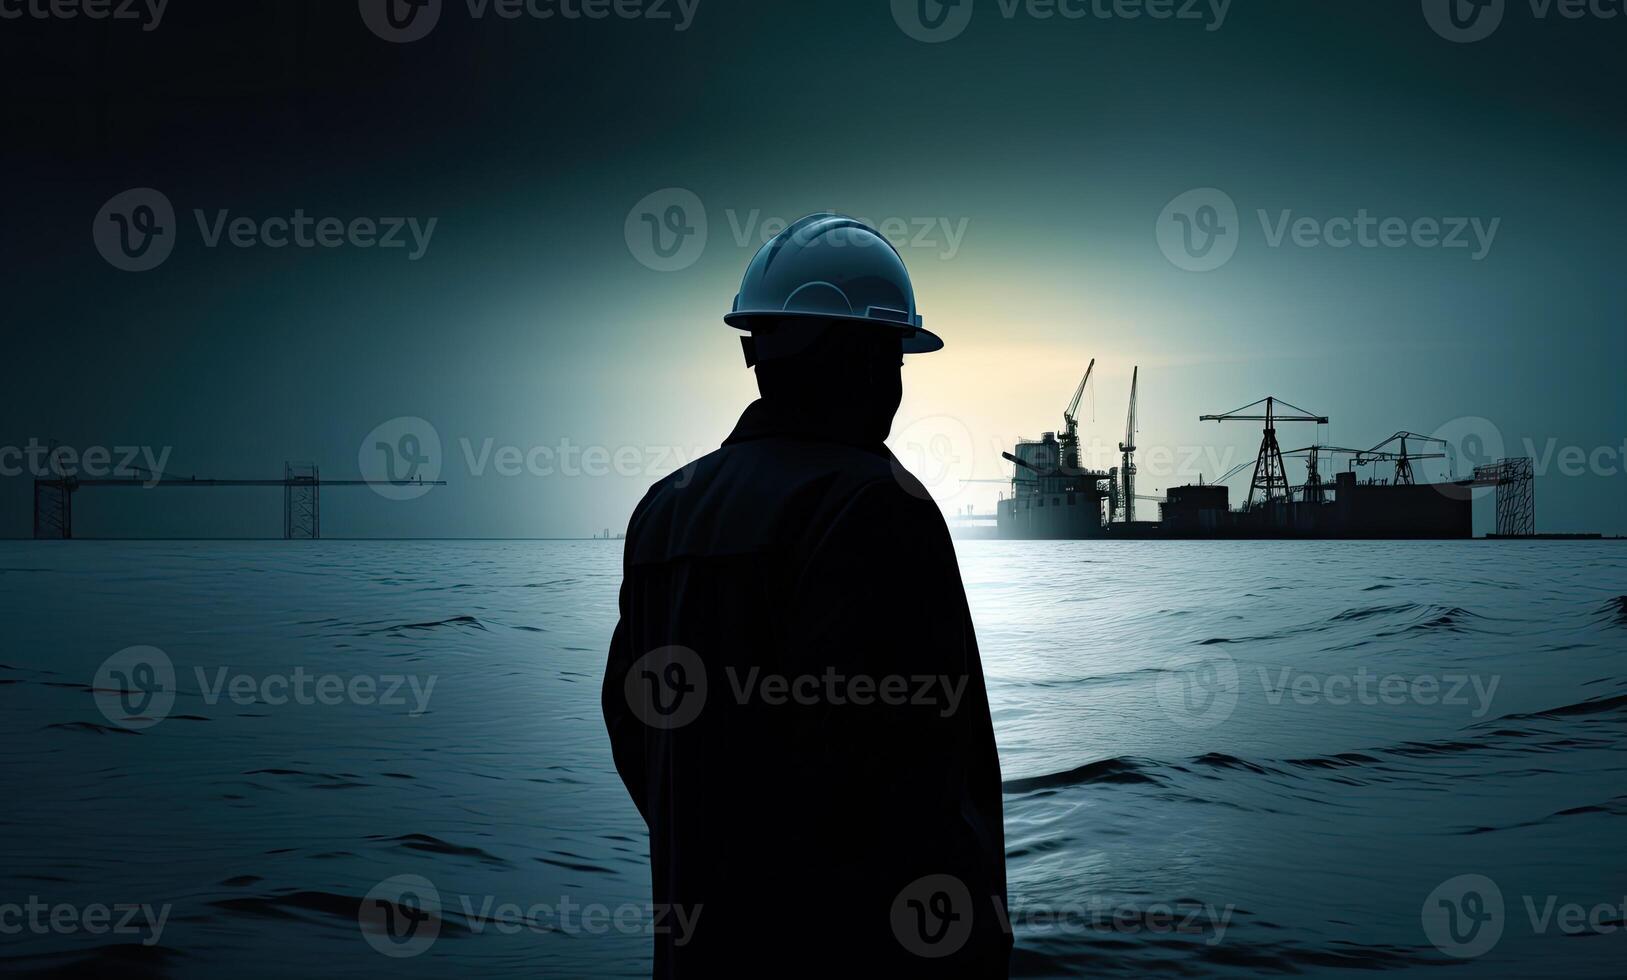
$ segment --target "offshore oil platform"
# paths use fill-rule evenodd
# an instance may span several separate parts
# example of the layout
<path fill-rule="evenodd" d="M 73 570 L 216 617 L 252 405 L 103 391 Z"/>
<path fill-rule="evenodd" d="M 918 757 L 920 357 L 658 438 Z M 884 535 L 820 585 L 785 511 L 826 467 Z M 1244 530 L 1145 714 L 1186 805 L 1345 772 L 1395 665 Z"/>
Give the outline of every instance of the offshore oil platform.
<path fill-rule="evenodd" d="M 1063 415 L 1063 429 L 1021 442 L 1002 456 L 1013 465 L 1009 496 L 997 502 L 996 536 L 1011 539 L 1151 538 L 1387 538 L 1444 539 L 1472 537 L 1472 503 L 1476 487 L 1495 487 L 1497 537 L 1529 537 L 1535 534 L 1532 459 L 1505 459 L 1475 468 L 1471 477 L 1419 483 L 1415 461 L 1446 458 L 1445 440 L 1400 430 L 1369 449 L 1355 449 L 1319 444 L 1284 451 L 1278 442 L 1277 425 L 1291 423 L 1327 424 L 1330 420 L 1271 395 L 1227 413 L 1200 416 L 1200 421 L 1263 423 L 1263 434 L 1257 455 L 1211 482 L 1171 487 L 1163 498 L 1137 494 L 1135 452 L 1138 367 L 1133 370 L 1124 441 L 1119 443 L 1120 465 L 1103 471 L 1086 468 L 1081 461 L 1077 414 L 1095 366 L 1093 358 Z M 1231 508 L 1226 480 L 1253 466 L 1247 497 L 1239 509 Z M 1393 477 L 1358 479 L 1356 468 L 1377 464 L 1393 464 Z M 1291 484 L 1284 458 L 1303 457 L 1307 471 L 1304 483 Z M 1158 503 L 1159 520 L 1137 520 L 1137 500 Z M 1343 455 L 1349 465 L 1326 480 L 1323 465 Z"/>

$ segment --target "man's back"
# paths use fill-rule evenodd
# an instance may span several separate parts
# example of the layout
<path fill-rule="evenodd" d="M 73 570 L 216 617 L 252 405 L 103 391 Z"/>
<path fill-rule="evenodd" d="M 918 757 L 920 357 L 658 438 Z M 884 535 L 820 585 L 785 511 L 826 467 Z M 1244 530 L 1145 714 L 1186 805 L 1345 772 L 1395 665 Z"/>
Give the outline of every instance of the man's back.
<path fill-rule="evenodd" d="M 837 966 L 905 969 L 909 975 L 1004 976 L 1008 946 L 998 765 L 976 644 L 951 544 L 937 507 L 886 450 L 808 430 L 757 401 L 723 447 L 652 488 L 628 527 L 621 611 L 605 681 L 604 706 L 618 769 L 650 827 L 654 902 L 680 908 L 690 929 L 656 936 L 656 976 L 706 976 L 756 966 L 781 974 L 818 973 Z"/>

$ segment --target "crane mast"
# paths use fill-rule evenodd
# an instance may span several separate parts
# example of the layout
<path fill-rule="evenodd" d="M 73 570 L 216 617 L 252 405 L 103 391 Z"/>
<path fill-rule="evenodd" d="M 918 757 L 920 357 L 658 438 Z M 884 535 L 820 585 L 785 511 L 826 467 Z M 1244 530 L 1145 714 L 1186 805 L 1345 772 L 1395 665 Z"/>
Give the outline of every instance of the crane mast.
<path fill-rule="evenodd" d="M 1118 447 L 1122 455 L 1121 473 L 1124 519 L 1126 523 L 1133 523 L 1135 506 L 1134 479 L 1136 470 L 1133 460 L 1133 455 L 1136 449 L 1134 442 L 1136 427 L 1136 408 L 1138 377 L 1138 365 L 1133 370 L 1125 439 Z"/>
<path fill-rule="evenodd" d="M 1063 472 L 1076 475 L 1081 469 L 1079 454 L 1076 416 L 1083 394 L 1090 379 L 1096 359 L 1092 358 L 1082 379 L 1064 413 L 1064 432 L 1062 440 Z"/>
<path fill-rule="evenodd" d="M 1396 485 L 1415 485 L 1415 475 L 1411 464 L 1413 460 L 1437 458 L 1445 458 L 1445 453 L 1427 453 L 1409 452 L 1408 445 L 1409 439 L 1416 443 L 1426 443 L 1447 446 L 1446 440 L 1407 431 L 1400 431 L 1375 446 L 1364 455 L 1373 459 L 1393 458 L 1395 465 L 1395 474 L 1394 481 Z M 1384 453 L 1384 447 L 1399 442 L 1399 453 Z"/>
<path fill-rule="evenodd" d="M 1264 423 L 1263 436 L 1255 462 L 1255 468 L 1246 508 L 1253 508 L 1256 491 L 1261 492 L 1263 504 L 1268 505 L 1278 499 L 1289 501 L 1291 492 L 1276 432 L 1276 424 L 1283 422 L 1303 422 L 1327 424 L 1329 420 L 1326 416 L 1315 415 L 1273 396 L 1267 397 L 1227 413 L 1200 416 L 1199 421 L 1259 421 Z M 1301 414 L 1283 414 L 1277 410 L 1278 403 Z M 1260 405 L 1265 405 L 1263 414 L 1245 414 Z"/>

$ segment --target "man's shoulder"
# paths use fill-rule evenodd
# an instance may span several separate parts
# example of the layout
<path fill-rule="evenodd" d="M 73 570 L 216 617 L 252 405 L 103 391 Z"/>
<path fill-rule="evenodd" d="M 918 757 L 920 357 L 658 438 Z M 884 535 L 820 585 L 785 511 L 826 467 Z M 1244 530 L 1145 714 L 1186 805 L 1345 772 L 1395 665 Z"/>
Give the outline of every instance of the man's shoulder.
<path fill-rule="evenodd" d="M 887 450 L 783 436 L 770 436 L 730 443 L 693 461 L 654 484 L 636 510 L 628 535 L 644 543 L 639 551 L 645 555 L 759 550 L 783 544 L 789 538 L 843 522 L 893 519 L 942 523 L 942 516 L 923 486 Z"/>
<path fill-rule="evenodd" d="M 896 481 L 895 472 L 904 472 L 886 448 L 869 449 L 849 444 L 774 435 L 728 443 L 693 460 L 652 484 L 645 500 L 691 494 L 696 488 L 709 488 L 721 483 L 748 486 L 760 485 L 766 491 L 790 492 L 803 485 L 832 483 L 855 489 L 868 483 Z"/>

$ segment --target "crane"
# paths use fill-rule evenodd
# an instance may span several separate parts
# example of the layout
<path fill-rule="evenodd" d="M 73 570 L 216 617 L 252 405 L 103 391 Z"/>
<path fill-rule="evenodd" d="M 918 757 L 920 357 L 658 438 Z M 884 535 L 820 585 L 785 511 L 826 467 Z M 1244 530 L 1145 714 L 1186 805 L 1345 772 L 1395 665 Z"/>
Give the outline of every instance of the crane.
<path fill-rule="evenodd" d="M 1078 446 L 1077 423 L 1076 415 L 1083 395 L 1094 368 L 1095 359 L 1092 358 L 1081 381 L 1064 413 L 1064 433 L 1062 440 L 1063 472 L 1076 475 L 1081 469 Z"/>
<path fill-rule="evenodd" d="M 1122 455 L 1121 479 L 1123 488 L 1124 512 L 1125 523 L 1133 523 L 1136 497 L 1134 491 L 1134 479 L 1136 470 L 1133 460 L 1133 455 L 1136 449 L 1134 442 L 1136 427 L 1136 407 L 1138 376 L 1138 365 L 1133 370 L 1125 439 L 1117 446 Z"/>
<path fill-rule="evenodd" d="M 1396 464 L 1395 485 L 1413 485 L 1415 481 L 1411 461 L 1417 459 L 1446 458 L 1446 453 L 1410 453 L 1407 444 L 1409 439 L 1416 443 L 1430 443 L 1447 446 L 1446 440 L 1406 431 L 1399 431 L 1356 458 L 1356 466 L 1386 458 L 1393 458 Z M 1382 453 L 1384 447 L 1399 441 L 1399 451 L 1392 453 Z"/>
<path fill-rule="evenodd" d="M 1321 454 L 1343 454 L 1359 458 L 1369 451 L 1319 444 L 1315 444 L 1302 448 L 1283 452 L 1283 457 L 1305 455 L 1307 472 L 1306 481 L 1302 488 L 1302 499 L 1306 502 L 1319 504 L 1324 502 L 1324 484 L 1321 479 L 1319 465 Z"/>
<path fill-rule="evenodd" d="M 1279 444 L 1276 437 L 1276 425 L 1281 422 L 1313 422 L 1319 424 L 1328 424 L 1328 417 L 1315 415 L 1274 396 L 1269 396 L 1227 413 L 1200 416 L 1200 421 L 1264 421 L 1263 437 L 1255 463 L 1255 469 L 1246 506 L 1252 507 L 1256 490 L 1263 490 L 1262 503 L 1267 504 L 1279 496 L 1286 500 L 1291 494 Z M 1299 415 L 1286 415 L 1278 413 L 1277 406 L 1279 402 Z M 1263 414 L 1243 414 L 1263 403 L 1265 407 Z"/>

